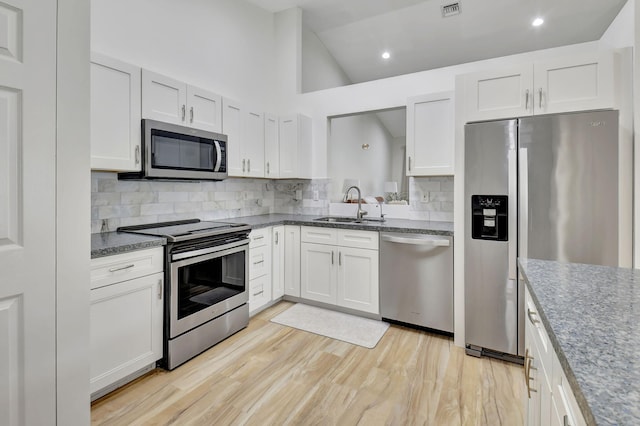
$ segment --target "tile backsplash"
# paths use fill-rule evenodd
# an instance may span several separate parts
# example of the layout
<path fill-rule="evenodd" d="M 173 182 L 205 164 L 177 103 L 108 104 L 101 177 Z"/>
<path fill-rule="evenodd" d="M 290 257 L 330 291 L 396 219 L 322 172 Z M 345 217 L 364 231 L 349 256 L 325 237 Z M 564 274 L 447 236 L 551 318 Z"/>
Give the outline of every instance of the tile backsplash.
<path fill-rule="evenodd" d="M 309 214 L 324 215 L 328 214 L 328 179 L 302 180 L 276 180 L 232 178 L 216 182 L 172 182 L 140 181 L 118 181 L 116 173 L 106 172 L 92 172 L 91 233 L 101 232 L 104 223 L 106 229 L 112 231 L 121 226 L 194 218 L 205 220 L 221 220 L 226 218 L 273 213 Z M 316 193 L 318 200 L 313 200 Z"/>
<path fill-rule="evenodd" d="M 232 178 L 216 182 L 119 181 L 115 172 L 92 172 L 91 232 L 96 233 L 104 229 L 112 231 L 121 226 L 195 218 L 206 220 L 222 220 L 226 218 L 274 213 L 322 215 L 329 215 L 329 195 L 330 179 L 293 180 L 279 180 Z M 453 177 L 422 177 L 409 179 L 411 219 L 440 221 L 453 221 Z"/>

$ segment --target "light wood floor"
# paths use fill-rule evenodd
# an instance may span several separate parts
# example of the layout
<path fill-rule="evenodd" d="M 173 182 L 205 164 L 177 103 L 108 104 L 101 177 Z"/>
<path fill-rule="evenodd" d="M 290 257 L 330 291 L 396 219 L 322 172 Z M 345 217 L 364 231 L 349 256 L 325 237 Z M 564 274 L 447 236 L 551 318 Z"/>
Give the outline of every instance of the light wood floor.
<path fill-rule="evenodd" d="M 156 370 L 94 403 L 91 410 L 93 425 L 358 425 L 522 425 L 525 393 L 523 367 L 496 360 L 466 356 L 463 349 L 454 346 L 451 339 L 407 328 L 391 326 L 374 350 L 368 349 L 269 322 L 271 318 L 292 305 L 282 302 L 253 317 L 247 328 L 173 371 Z"/>

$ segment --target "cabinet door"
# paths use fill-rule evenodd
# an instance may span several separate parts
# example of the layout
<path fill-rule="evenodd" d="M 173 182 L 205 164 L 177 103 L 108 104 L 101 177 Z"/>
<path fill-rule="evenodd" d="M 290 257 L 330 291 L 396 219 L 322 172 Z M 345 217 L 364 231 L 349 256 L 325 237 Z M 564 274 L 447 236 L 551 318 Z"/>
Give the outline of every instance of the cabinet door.
<path fill-rule="evenodd" d="M 163 272 L 99 288 L 91 291 L 90 312 L 90 391 L 93 393 L 119 380 L 156 361 L 162 357 L 163 315 Z"/>
<path fill-rule="evenodd" d="M 221 133 L 222 129 L 222 101 L 221 96 L 206 90 L 192 86 L 187 86 L 187 92 L 188 122 L 190 126 L 198 129 Z"/>
<path fill-rule="evenodd" d="M 336 246 L 308 243 L 301 243 L 301 297 L 306 299 L 313 300 L 330 304 L 336 304 L 337 298 L 337 272 L 338 250 Z"/>
<path fill-rule="evenodd" d="M 284 276 L 285 294 L 290 296 L 299 297 L 301 292 L 300 286 L 301 276 L 301 252 L 300 227 L 295 225 L 285 225 L 284 236 L 284 245 L 285 249 L 284 262 Z"/>
<path fill-rule="evenodd" d="M 298 177 L 298 119 L 297 115 L 290 115 L 292 116 L 281 117 L 279 123 L 280 147 L 279 166 L 280 164 L 280 178 L 294 178 Z"/>
<path fill-rule="evenodd" d="M 614 52 L 601 52 L 563 58 L 550 61 L 538 62 L 534 63 L 534 110 L 536 114 L 554 113 L 585 110 L 614 108 L 614 83 L 615 79 L 614 66 Z"/>
<path fill-rule="evenodd" d="M 243 156 L 242 139 L 242 109 L 239 103 L 227 98 L 223 98 L 222 125 L 222 132 L 227 135 L 228 139 L 227 149 L 228 175 L 239 177 L 244 176 L 246 168 L 246 160 Z"/>
<path fill-rule="evenodd" d="M 523 116 L 533 114 L 533 65 L 524 65 L 517 67 L 496 71 L 483 72 L 467 75 L 464 80 L 465 121 L 476 121 Z"/>
<path fill-rule="evenodd" d="M 406 140 L 407 164 L 407 176 L 454 175 L 454 103 L 453 92 L 440 93 L 410 98 L 407 104 L 407 136 Z"/>
<path fill-rule="evenodd" d="M 92 52 L 90 72 L 91 81 L 90 102 L 90 114 L 91 168 L 101 170 L 140 171 L 141 109 L 141 68 Z"/>
<path fill-rule="evenodd" d="M 245 130 L 245 135 L 243 139 L 242 149 L 244 153 L 243 158 L 246 158 L 247 163 L 245 176 L 252 177 L 265 177 L 264 170 L 264 118 L 263 113 L 250 110 L 247 110 L 243 116 L 245 120 L 243 127 Z"/>
<path fill-rule="evenodd" d="M 265 114 L 264 119 L 265 126 L 264 129 L 264 139 L 265 161 L 265 177 L 270 178 L 279 178 L 280 176 L 279 170 L 280 168 L 279 164 L 280 148 L 278 126 L 278 119 L 276 116 L 269 114 Z"/>
<path fill-rule="evenodd" d="M 337 304 L 344 307 L 377 314 L 379 313 L 379 297 L 378 254 L 378 250 L 373 250 L 345 247 L 338 247 L 338 283 Z"/>
<path fill-rule="evenodd" d="M 175 124 L 186 125 L 186 84 L 177 80 L 142 69 L 142 117 Z"/>
<path fill-rule="evenodd" d="M 274 300 L 284 296 L 285 256 L 285 226 L 275 226 L 272 231 L 272 297 Z"/>

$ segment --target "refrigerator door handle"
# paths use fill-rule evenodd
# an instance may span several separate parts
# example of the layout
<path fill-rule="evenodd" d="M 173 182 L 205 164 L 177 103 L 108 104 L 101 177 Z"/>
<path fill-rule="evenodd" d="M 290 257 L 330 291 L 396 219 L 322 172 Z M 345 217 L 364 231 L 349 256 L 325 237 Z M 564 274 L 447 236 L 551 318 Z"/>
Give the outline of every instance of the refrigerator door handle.
<path fill-rule="evenodd" d="M 515 149 L 509 149 L 508 154 L 508 171 L 509 175 L 508 192 L 508 251 L 509 257 L 508 266 L 509 280 L 517 280 L 517 247 L 518 243 L 517 232 L 517 161 L 517 153 Z"/>
<path fill-rule="evenodd" d="M 528 190 L 529 186 L 528 179 L 528 148 L 520 148 L 519 151 L 518 187 L 519 193 L 519 227 L 518 231 L 519 247 L 519 256 L 522 258 L 528 258 L 528 215 L 529 211 L 528 202 L 529 197 Z"/>

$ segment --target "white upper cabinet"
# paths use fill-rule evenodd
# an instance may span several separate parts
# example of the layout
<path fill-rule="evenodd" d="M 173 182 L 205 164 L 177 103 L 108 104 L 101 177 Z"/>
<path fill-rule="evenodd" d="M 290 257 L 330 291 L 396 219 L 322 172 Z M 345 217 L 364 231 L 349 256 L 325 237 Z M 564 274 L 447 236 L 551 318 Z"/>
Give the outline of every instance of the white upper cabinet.
<path fill-rule="evenodd" d="M 140 84 L 141 68 L 92 52 L 90 70 L 90 114 L 91 168 L 99 170 L 132 171 L 140 171 L 141 109 L 141 88 Z"/>
<path fill-rule="evenodd" d="M 311 143 L 312 139 L 311 130 L 311 118 L 300 114 L 294 114 L 280 117 L 279 124 L 279 178 L 310 178 L 312 173 L 311 154 Z"/>
<path fill-rule="evenodd" d="M 244 177 L 265 177 L 265 126 L 263 113 L 248 108 L 236 101 L 223 97 L 222 131 L 228 138 L 227 156 L 229 176 Z"/>
<path fill-rule="evenodd" d="M 279 178 L 280 176 L 279 155 L 280 157 L 279 128 L 278 117 L 272 114 L 265 114 L 264 119 L 264 141 L 265 163 L 265 178 Z"/>
<path fill-rule="evenodd" d="M 543 114 L 598 109 L 615 108 L 614 64 L 614 51 L 607 51 L 580 55 L 533 63 L 506 69 L 470 74 L 464 77 L 465 121 L 475 121 Z"/>
<path fill-rule="evenodd" d="M 192 127 L 213 132 L 221 132 L 221 123 L 222 105 L 220 96 L 207 90 L 188 85 L 181 81 L 146 70 L 142 70 L 142 116 L 145 118 Z"/>
<path fill-rule="evenodd" d="M 454 175 L 454 92 L 443 92 L 409 98 L 407 102 L 407 111 L 406 170 L 407 176 Z"/>

